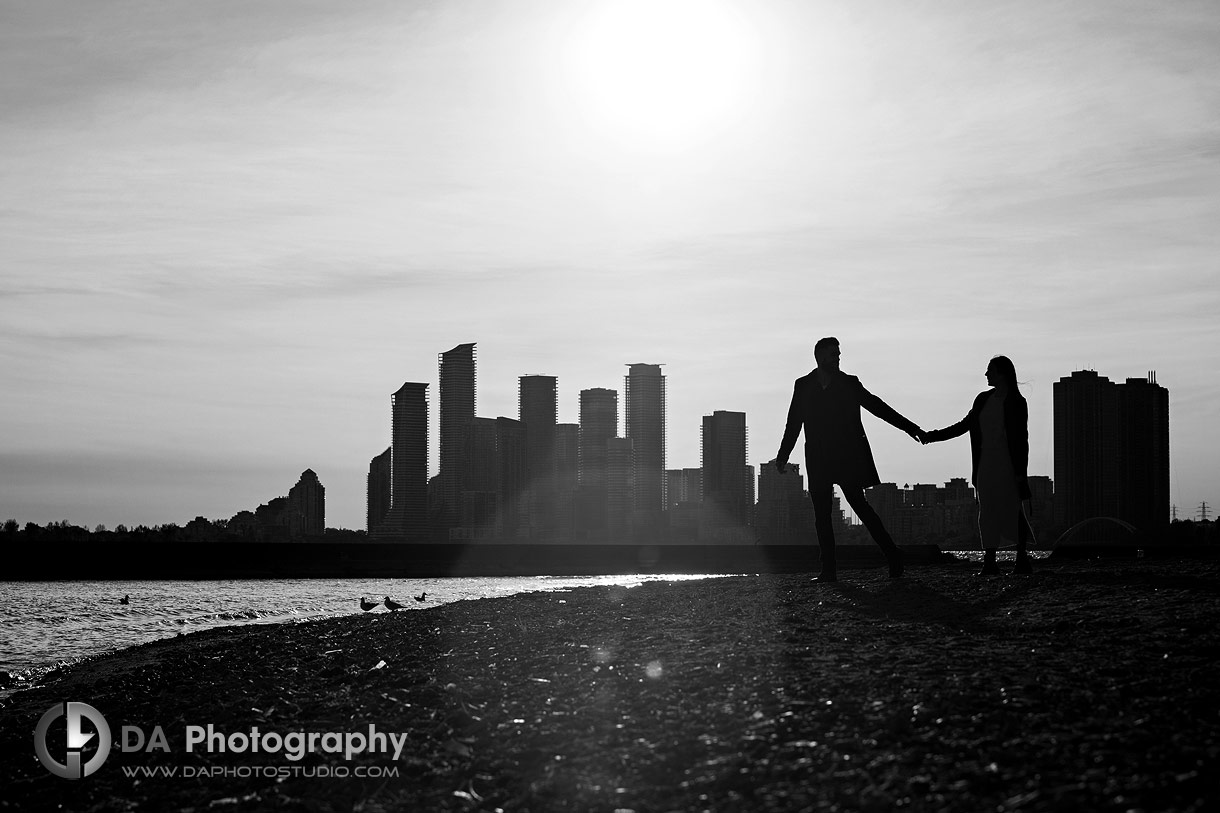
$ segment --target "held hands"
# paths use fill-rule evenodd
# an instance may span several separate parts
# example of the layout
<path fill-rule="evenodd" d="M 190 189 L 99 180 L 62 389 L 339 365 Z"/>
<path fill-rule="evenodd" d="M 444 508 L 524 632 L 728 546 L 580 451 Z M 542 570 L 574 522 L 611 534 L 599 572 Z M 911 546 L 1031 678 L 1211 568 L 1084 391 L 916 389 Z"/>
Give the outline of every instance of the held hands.
<path fill-rule="evenodd" d="M 918 442 L 925 445 L 929 442 L 928 437 L 928 433 L 921 428 L 917 427 L 909 433 L 912 438 Z"/>

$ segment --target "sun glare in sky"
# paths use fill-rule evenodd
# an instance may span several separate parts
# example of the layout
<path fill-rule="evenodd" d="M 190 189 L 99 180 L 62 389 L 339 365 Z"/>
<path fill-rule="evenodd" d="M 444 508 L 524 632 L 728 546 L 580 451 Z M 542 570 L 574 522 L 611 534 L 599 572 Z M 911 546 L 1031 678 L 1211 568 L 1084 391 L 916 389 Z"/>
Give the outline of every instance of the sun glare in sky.
<path fill-rule="evenodd" d="M 755 81 L 759 47 L 747 19 L 731 4 L 714 0 L 624 0 L 599 6 L 578 23 L 565 48 L 564 77 L 572 103 L 583 113 L 590 127 L 606 136 L 637 146 L 673 146 L 714 134 L 740 115 Z"/>

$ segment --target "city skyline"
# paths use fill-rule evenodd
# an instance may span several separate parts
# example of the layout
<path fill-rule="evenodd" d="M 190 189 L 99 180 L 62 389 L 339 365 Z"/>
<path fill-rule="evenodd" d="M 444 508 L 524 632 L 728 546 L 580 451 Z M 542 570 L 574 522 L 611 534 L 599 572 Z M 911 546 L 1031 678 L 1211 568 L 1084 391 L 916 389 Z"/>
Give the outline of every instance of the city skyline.
<path fill-rule="evenodd" d="M 552 537 L 554 518 L 538 520 L 554 509 L 556 479 L 567 476 L 572 490 L 598 484 L 594 466 L 606 466 L 606 450 L 623 449 L 628 456 L 622 473 L 633 481 L 631 498 L 620 504 L 620 510 L 650 511 L 636 500 L 634 482 L 640 471 L 632 440 L 620 435 L 628 430 L 627 416 L 616 417 L 619 391 L 593 387 L 579 392 L 581 420 L 575 423 L 558 423 L 558 377 L 533 374 L 518 377 L 518 418 L 476 416 L 474 390 L 477 377 L 477 343 L 471 341 L 438 355 L 438 379 L 449 381 L 450 403 L 431 404 L 427 382 L 407 382 L 391 395 L 390 447 L 371 459 L 366 477 L 365 530 L 375 537 L 393 539 L 449 527 L 491 524 L 497 513 L 496 501 L 470 509 L 463 488 L 491 497 L 502 474 L 479 470 L 479 464 L 513 465 L 490 448 L 505 441 L 501 425 L 509 424 L 521 449 L 513 457 L 522 467 L 515 488 L 533 489 L 528 515 L 520 520 L 527 535 Z M 1052 524 L 1062 530 L 1088 517 L 1117 517 L 1134 520 L 1139 527 L 1162 527 L 1179 508 L 1165 501 L 1170 491 L 1168 445 L 1170 402 L 1168 390 L 1158 385 L 1155 372 L 1114 382 L 1092 370 L 1077 370 L 1055 382 L 1055 446 L 1074 434 L 1093 452 L 1056 455 L 1056 473 L 1069 490 L 1051 499 L 1053 477 L 1031 471 L 1030 480 L 1046 484 L 1046 494 L 1036 493 L 1034 503 L 1048 505 L 1057 500 Z M 748 460 L 748 415 L 717 409 L 701 418 L 700 465 L 696 468 L 662 468 L 662 475 L 671 490 L 679 482 L 685 496 L 667 498 L 665 512 L 677 502 L 693 501 L 717 507 L 717 522 L 756 524 L 724 506 L 724 477 L 733 476 L 727 462 Z M 282 519 L 291 536 L 322 532 L 326 492 L 310 468 L 285 498 L 292 511 Z M 457 509 L 443 510 L 430 521 L 425 494 L 435 488 L 439 507 L 448 501 L 444 463 L 430 463 L 429 448 L 444 447 L 444 430 L 430 432 L 432 409 L 440 416 L 454 412 L 465 416 L 459 431 L 451 430 L 449 479 L 460 484 Z M 623 379 L 626 392 L 637 374 L 660 382 L 648 386 L 645 399 L 660 410 L 645 423 L 660 426 L 659 449 L 664 450 L 668 426 L 662 365 L 629 364 L 632 373 Z M 739 504 L 752 507 L 762 498 L 763 482 L 771 466 L 769 460 L 745 465 L 746 483 L 727 486 L 742 491 Z M 933 482 L 899 483 L 884 479 L 867 497 L 885 506 L 889 491 L 906 493 L 943 490 Z M 1093 392 L 1099 388 L 1111 394 L 1087 396 L 1085 409 L 1065 407 L 1064 392 Z M 1108 498 L 1091 497 L 1064 513 L 1083 483 L 1091 493 L 1122 495 Z M 393 511 L 392 492 L 410 491 L 409 507 Z M 834 512 L 850 522 L 855 519 L 834 494 Z M 1128 492 L 1118 487 L 1113 467 L 1122 467 Z M 1152 507 L 1152 515 L 1131 511 L 1128 501 Z M 536 427 L 531 437 L 530 425 L 550 430 L 540 445 Z M 968 478 L 954 477 L 943 485 L 968 484 Z M 1036 511 L 1044 524 L 1053 514 L 1043 509 Z M 1082 464 L 1095 473 L 1072 474 Z M 801 480 L 798 464 L 791 464 L 795 480 Z M 1111 479 L 1093 482 L 1099 470 Z M 560 430 L 572 430 L 563 444 Z M 393 465 L 395 447 L 404 450 Z M 304 485 L 310 496 L 297 496 Z M 685 481 L 693 473 L 697 486 Z"/>
<path fill-rule="evenodd" d="M 762 536 L 796 529 L 801 523 L 779 495 L 802 487 L 797 463 L 782 484 L 772 475 L 770 462 L 759 463 L 757 475 L 748 463 L 748 426 L 746 413 L 717 410 L 702 418 L 699 469 L 662 469 L 668 492 L 663 504 L 671 518 L 658 524 L 652 507 L 637 500 L 640 459 L 630 438 L 617 437 L 617 392 L 599 387 L 580 391 L 581 423 L 556 424 L 558 379 L 535 375 L 519 377 L 519 420 L 470 417 L 452 473 L 466 491 L 449 497 L 441 474 L 436 477 L 437 531 L 463 526 L 456 539 L 514 538 L 518 527 L 511 507 L 527 496 L 531 519 L 522 529 L 525 537 L 584 541 L 606 529 L 606 519 L 634 504 L 635 526 L 673 530 L 677 536 L 725 542 L 718 530 L 751 526 Z M 1169 392 L 1157 383 L 1155 373 L 1115 383 L 1093 371 L 1075 371 L 1054 385 L 1055 477 L 1030 474 L 1030 510 L 1041 528 L 1063 532 L 1091 519 L 1113 519 L 1138 532 L 1158 533 L 1176 512 L 1169 502 Z M 942 488 L 928 482 L 903 485 L 885 481 L 865 493 L 877 510 L 892 515 L 899 504 L 920 507 L 943 501 L 929 495 L 947 495 L 954 534 L 974 524 L 960 509 L 978 505 L 967 478 L 955 478 Z M 624 384 L 658 413 L 623 422 L 642 444 L 665 448 L 664 378 L 658 365 L 635 365 Z M 632 496 L 619 511 L 608 512 L 608 454 L 617 447 L 627 452 L 619 473 L 630 482 Z M 385 505 L 387 490 L 374 473 L 386 470 L 385 453 L 372 459 L 368 483 L 369 531 L 375 528 L 373 505 Z M 440 378 L 454 353 L 463 353 L 462 377 L 471 393 L 477 375 L 474 342 L 440 355 Z M 524 449 L 507 448 L 496 422 L 518 423 Z M 937 526 L 932 517 L 925 515 L 922 536 L 909 527 L 904 534 L 923 538 Z M 807 492 L 800 501 L 809 527 L 801 532 L 813 531 Z M 500 475 L 518 465 L 527 473 L 523 479 Z M 835 517 L 843 521 L 838 496 L 832 497 Z M 457 500 L 461 510 L 445 509 L 448 500 Z M 464 408 L 474 399 L 458 397 L 457 403 Z M 641 389 L 639 377 L 657 382 Z M 640 432 L 641 423 L 661 430 Z M 417 437 L 416 446 L 424 448 L 427 437 Z M 561 428 L 568 439 L 559 442 Z"/>
<path fill-rule="evenodd" d="M 437 354 L 462 342 L 480 341 L 478 415 L 514 417 L 521 375 L 556 377 L 558 424 L 578 421 L 580 390 L 621 387 L 625 363 L 664 363 L 667 414 L 666 469 L 698 466 L 701 417 L 721 409 L 748 415 L 752 467 L 775 455 L 793 380 L 813 368 L 812 343 L 830 334 L 842 341 L 844 370 L 927 430 L 964 416 L 993 354 L 1012 357 L 1030 405 L 1030 473 L 1053 473 L 1052 384 L 1077 369 L 1120 380 L 1154 370 L 1172 394 L 1170 498 L 1181 518 L 1220 500 L 1218 272 L 1220 201 L 1220 8 L 1213 3 L 997 2 L 943 5 L 755 0 L 476 3 L 357 0 L 342 5 L 248 2 L 239 9 L 178 1 L 0 3 L 0 383 L 0 520 L 137 526 L 232 515 L 312 469 L 325 484 L 327 525 L 364 528 L 370 459 L 387 447 L 386 397 L 405 381 L 429 383 L 429 475 L 439 471 Z M 954 441 L 926 448 L 866 416 L 866 427 L 884 481 L 937 484 L 968 474 L 968 448 Z"/>

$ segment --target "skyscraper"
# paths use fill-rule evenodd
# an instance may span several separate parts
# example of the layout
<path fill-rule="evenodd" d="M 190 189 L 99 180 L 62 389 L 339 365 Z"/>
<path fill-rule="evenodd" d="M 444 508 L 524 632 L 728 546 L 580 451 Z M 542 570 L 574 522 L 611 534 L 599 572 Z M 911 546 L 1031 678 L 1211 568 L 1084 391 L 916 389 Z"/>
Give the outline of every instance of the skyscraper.
<path fill-rule="evenodd" d="M 1053 384 L 1054 432 L 1054 479 L 1060 499 L 1056 501 L 1057 525 L 1066 528 L 1090 517 L 1114 516 L 1117 510 L 1117 473 L 1114 467 L 1118 457 L 1117 398 L 1112 382 L 1093 371 L 1081 370 Z"/>
<path fill-rule="evenodd" d="M 635 503 L 635 485 L 634 476 L 636 469 L 634 462 L 633 440 L 615 437 L 607 440 L 607 492 L 605 524 L 611 542 L 627 542 L 632 529 L 632 508 Z"/>
<path fill-rule="evenodd" d="M 496 420 L 496 449 L 499 466 L 499 522 L 499 532 L 507 537 L 517 537 L 529 531 L 523 524 L 525 509 L 522 504 L 527 495 L 528 474 L 525 426 L 519 421 L 499 416 Z"/>
<path fill-rule="evenodd" d="M 701 441 L 702 499 L 708 521 L 719 524 L 738 525 L 749 525 L 753 499 L 753 471 L 746 463 L 748 443 L 745 412 L 716 411 L 711 415 L 703 417 Z"/>
<path fill-rule="evenodd" d="M 703 491 L 703 473 L 702 468 L 685 468 L 683 469 L 667 469 L 667 499 L 670 510 L 682 503 L 701 503 Z"/>
<path fill-rule="evenodd" d="M 579 424 L 564 423 L 555 425 L 554 475 L 557 492 L 570 494 L 575 491 L 579 481 Z"/>
<path fill-rule="evenodd" d="M 428 444 L 428 417 L 427 384 L 407 382 L 391 396 L 392 420 L 391 465 L 391 505 L 384 522 L 373 535 L 379 536 L 400 537 L 407 534 L 418 535 L 427 531 Z"/>
<path fill-rule="evenodd" d="M 1119 489 L 1120 517 L 1145 531 L 1157 531 L 1168 525 L 1170 520 L 1169 394 L 1167 389 L 1157 384 L 1155 372 L 1150 372 L 1146 378 L 1128 378 L 1118 386 L 1118 414 L 1121 430 L 1119 446 L 1121 453 Z"/>
<path fill-rule="evenodd" d="M 371 459 L 367 481 L 366 531 L 371 534 L 384 520 L 389 510 L 391 502 L 391 468 L 392 448 L 388 447 L 384 452 Z"/>
<path fill-rule="evenodd" d="M 608 491 L 608 442 L 618 436 L 618 392 L 607 388 L 589 388 L 579 393 L 579 425 L 577 451 L 577 489 L 574 508 L 574 525 L 581 539 L 605 540 Z"/>
<path fill-rule="evenodd" d="M 497 453 L 497 423 L 496 419 L 475 417 L 469 424 L 463 439 L 460 467 L 463 471 L 462 478 L 465 491 L 488 492 L 497 490 L 499 483 Z"/>
<path fill-rule="evenodd" d="M 297 483 L 289 490 L 286 507 L 286 516 L 290 537 L 319 536 L 323 534 L 325 529 L 325 489 L 312 469 L 306 469 L 301 475 Z"/>
<path fill-rule="evenodd" d="M 634 510 L 645 512 L 661 512 L 667 507 L 666 448 L 666 383 L 659 364 L 631 364 L 625 380 L 626 406 L 626 438 L 632 441 L 634 464 Z"/>
<path fill-rule="evenodd" d="M 554 492 L 555 438 L 557 419 L 557 380 L 554 376 L 528 375 L 519 377 L 519 418 L 525 430 L 527 456 L 529 522 L 532 534 L 548 534 L 553 526 Z"/>
<path fill-rule="evenodd" d="M 466 489 L 462 479 L 467 469 L 462 466 L 467 428 L 476 416 L 476 343 L 464 343 L 438 356 L 440 405 L 439 410 L 439 484 L 442 509 L 442 521 L 447 526 L 458 524 L 461 494 Z"/>
<path fill-rule="evenodd" d="M 1054 384 L 1055 492 L 1054 502 L 1058 526 L 1066 529 L 1088 518 L 1111 517 L 1126 521 L 1145 532 L 1156 532 L 1169 521 L 1168 393 L 1150 373 L 1147 379 L 1129 379 L 1118 385 L 1092 371 L 1076 371 Z"/>
<path fill-rule="evenodd" d="M 579 392 L 579 427 L 578 478 L 580 485 L 595 488 L 605 488 L 606 482 L 607 440 L 618 435 L 618 392 L 607 388 L 591 388 Z"/>
<path fill-rule="evenodd" d="M 576 495 L 578 487 L 579 425 L 574 423 L 561 423 L 556 425 L 554 463 L 554 515 L 555 531 L 562 539 L 570 539 L 576 524 Z"/>
<path fill-rule="evenodd" d="M 468 425 L 463 437 L 463 451 L 460 464 L 462 489 L 459 494 L 459 524 L 466 530 L 476 529 L 480 534 L 494 533 L 499 501 L 499 464 L 497 448 L 497 424 L 494 419 L 474 417 Z"/>

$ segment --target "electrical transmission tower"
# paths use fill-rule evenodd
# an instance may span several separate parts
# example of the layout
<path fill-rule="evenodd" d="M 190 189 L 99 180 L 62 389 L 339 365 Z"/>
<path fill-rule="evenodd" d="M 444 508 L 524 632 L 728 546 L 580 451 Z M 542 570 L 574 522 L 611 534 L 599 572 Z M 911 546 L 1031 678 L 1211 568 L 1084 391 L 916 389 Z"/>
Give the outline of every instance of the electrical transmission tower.
<path fill-rule="evenodd" d="M 1205 522 L 1208 521 L 1209 507 L 1206 501 L 1202 501 L 1199 507 L 1198 513 L 1199 521 Z"/>

